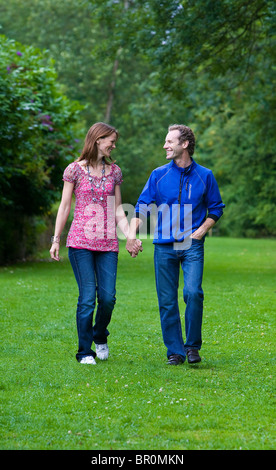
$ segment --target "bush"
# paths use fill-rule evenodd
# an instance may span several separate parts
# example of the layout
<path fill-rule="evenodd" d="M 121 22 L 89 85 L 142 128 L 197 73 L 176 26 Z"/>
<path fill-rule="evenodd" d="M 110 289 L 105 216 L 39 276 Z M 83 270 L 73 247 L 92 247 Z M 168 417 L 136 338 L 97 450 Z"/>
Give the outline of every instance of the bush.
<path fill-rule="evenodd" d="M 35 246 L 35 233 L 32 233 L 32 242 L 27 245 L 25 238 L 30 236 L 30 227 L 34 226 L 33 219 L 48 212 L 52 204 L 56 199 L 61 186 L 62 173 L 66 163 L 72 161 L 77 143 L 75 137 L 76 123 L 81 107 L 77 102 L 70 101 L 62 92 L 61 86 L 57 82 L 57 77 L 52 60 L 48 56 L 46 51 L 42 52 L 32 47 L 27 47 L 1 35 L 0 40 L 0 97 L 1 109 L 0 132 L 0 198 L 1 220 L 0 263 L 7 262 L 26 255 L 32 251 Z"/>

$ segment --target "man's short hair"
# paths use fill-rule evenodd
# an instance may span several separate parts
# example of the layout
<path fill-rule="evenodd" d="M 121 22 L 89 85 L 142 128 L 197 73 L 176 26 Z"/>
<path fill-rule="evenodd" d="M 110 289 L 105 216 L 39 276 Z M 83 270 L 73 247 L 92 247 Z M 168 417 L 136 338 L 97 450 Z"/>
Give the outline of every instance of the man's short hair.
<path fill-rule="evenodd" d="M 177 130 L 180 132 L 179 141 L 181 143 L 186 142 L 184 141 L 189 141 L 189 146 L 188 144 L 187 150 L 190 156 L 192 156 L 194 152 L 195 146 L 195 137 L 193 131 L 187 126 L 180 124 L 174 124 L 169 126 L 168 131 Z"/>

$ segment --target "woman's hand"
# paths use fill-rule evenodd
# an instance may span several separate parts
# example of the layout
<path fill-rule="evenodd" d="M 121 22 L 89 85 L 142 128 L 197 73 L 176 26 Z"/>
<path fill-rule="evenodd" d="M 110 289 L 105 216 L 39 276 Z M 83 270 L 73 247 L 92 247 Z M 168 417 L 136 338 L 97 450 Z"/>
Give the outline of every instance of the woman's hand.
<path fill-rule="evenodd" d="M 131 257 L 136 258 L 139 252 L 139 251 L 143 251 L 142 243 L 141 240 L 137 239 L 127 239 L 126 250 L 130 253 Z"/>
<path fill-rule="evenodd" d="M 51 258 L 57 261 L 59 261 L 60 260 L 59 255 L 59 249 L 60 247 L 59 242 L 54 242 L 51 247 L 50 252 Z"/>

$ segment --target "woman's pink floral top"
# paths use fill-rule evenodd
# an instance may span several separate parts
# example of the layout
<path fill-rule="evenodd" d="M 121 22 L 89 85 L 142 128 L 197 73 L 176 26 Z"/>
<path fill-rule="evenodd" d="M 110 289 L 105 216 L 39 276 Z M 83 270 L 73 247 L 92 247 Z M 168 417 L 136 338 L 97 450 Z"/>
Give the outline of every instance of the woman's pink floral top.
<path fill-rule="evenodd" d="M 74 216 L 68 235 L 66 245 L 68 247 L 87 249 L 95 251 L 110 251 L 119 252 L 118 240 L 116 232 L 115 213 L 115 185 L 119 185 L 123 182 L 121 169 L 116 164 L 106 165 L 106 179 L 103 191 L 100 177 L 93 177 L 93 186 L 94 190 L 92 195 L 91 185 L 87 171 L 76 162 L 73 162 L 66 167 L 63 176 L 63 180 L 74 184 L 74 192 L 76 201 L 75 205 Z"/>

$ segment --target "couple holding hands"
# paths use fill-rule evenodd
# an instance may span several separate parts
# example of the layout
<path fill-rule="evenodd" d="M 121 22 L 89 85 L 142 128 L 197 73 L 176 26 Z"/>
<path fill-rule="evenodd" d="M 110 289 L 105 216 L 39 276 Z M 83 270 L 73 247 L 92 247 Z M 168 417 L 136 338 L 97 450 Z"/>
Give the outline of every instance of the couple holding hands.
<path fill-rule="evenodd" d="M 68 255 L 79 289 L 76 317 L 78 336 L 78 351 L 75 358 L 82 364 L 96 364 L 95 358 L 107 360 L 109 352 L 107 341 L 109 325 L 116 300 L 116 279 L 119 247 L 116 232 L 117 225 L 127 239 L 126 250 L 135 258 L 142 249 L 142 242 L 135 237 L 142 222 L 149 215 L 150 205 L 155 204 L 158 209 L 158 218 L 154 234 L 154 260 L 156 285 L 163 338 L 167 351 L 168 365 L 180 365 L 187 359 L 190 364 L 200 362 L 200 357 L 203 304 L 202 278 L 203 272 L 205 235 L 221 216 L 224 207 L 216 181 L 211 171 L 197 164 L 193 159 L 195 140 L 192 130 L 185 125 L 174 125 L 169 127 L 164 146 L 167 163 L 152 172 L 137 202 L 132 220 L 129 224 L 122 206 L 120 186 L 123 180 L 121 169 L 111 160 L 111 153 L 116 146 L 118 135 L 116 128 L 100 122 L 93 125 L 88 131 L 80 157 L 65 168 L 63 176 L 64 185 L 61 202 L 58 210 L 50 254 L 52 259 L 59 261 L 60 237 L 70 212 L 73 193 L 75 197 L 74 217 L 67 238 Z M 184 344 L 178 302 L 178 286 L 180 265 L 184 276 L 184 300 L 186 304 L 185 320 L 186 340 Z M 188 223 L 184 226 L 188 208 Z M 97 308 L 95 318 L 94 313 L 97 298 Z M 94 341 L 96 352 L 91 349 Z"/>

